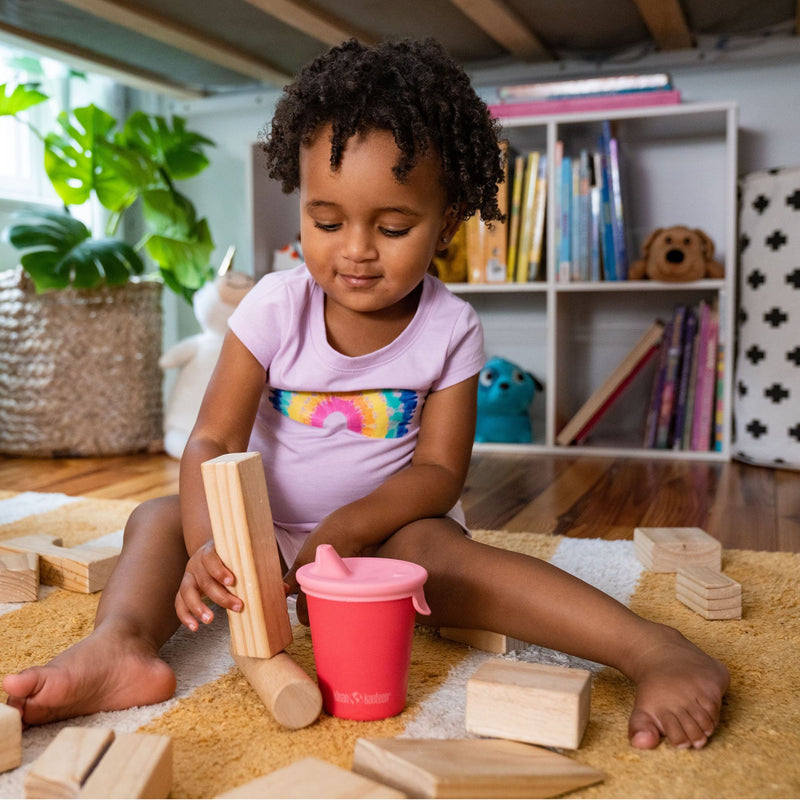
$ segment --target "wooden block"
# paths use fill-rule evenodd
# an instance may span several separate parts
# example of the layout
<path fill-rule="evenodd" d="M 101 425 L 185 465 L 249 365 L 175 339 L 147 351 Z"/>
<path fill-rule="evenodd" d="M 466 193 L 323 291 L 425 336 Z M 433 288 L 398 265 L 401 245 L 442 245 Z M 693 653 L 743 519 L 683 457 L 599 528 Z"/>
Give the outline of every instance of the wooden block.
<path fill-rule="evenodd" d="M 589 720 L 591 696 L 591 673 L 586 670 L 497 659 L 492 659 L 481 666 L 467 682 L 466 729 L 475 734 L 516 740 L 536 744 L 573 749 L 578 748 Z"/>
<path fill-rule="evenodd" d="M 107 729 L 70 726 L 61 729 L 46 749 L 32 764 L 24 779 L 25 798 L 77 798 L 84 783 L 89 775 L 96 766 L 114 739 L 114 732 Z"/>
<path fill-rule="evenodd" d="M 22 759 L 22 725 L 20 712 L 15 708 L 3 703 L 0 707 L 0 773 L 20 766 Z"/>
<path fill-rule="evenodd" d="M 86 780 L 79 796 L 85 798 L 165 798 L 169 796 L 172 783 L 172 739 L 166 736 L 132 733 L 125 733 L 116 737 L 98 764 Z"/>
<path fill-rule="evenodd" d="M 275 538 L 261 455 L 253 452 L 228 454 L 205 462 L 201 466 L 215 545 L 220 557 L 236 577 L 232 590 L 243 602 L 242 612 L 228 612 L 233 653 L 249 657 L 269 658 L 293 642 L 277 545 Z"/>
<path fill-rule="evenodd" d="M 218 796 L 222 798 L 405 798 L 405 794 L 361 775 L 338 767 L 320 759 L 308 757 Z"/>
<path fill-rule="evenodd" d="M 394 787 L 412 797 L 435 798 L 541 798 L 552 797 L 603 781 L 605 774 L 547 749 L 516 742 L 492 739 L 435 740 L 395 739 L 357 739 L 352 770 Z"/>
<path fill-rule="evenodd" d="M 528 644 L 522 641 L 499 633 L 474 629 L 458 628 L 442 628 L 438 631 L 442 637 L 457 642 L 488 652 L 499 654 L 506 654 L 515 650 L 528 648 Z"/>
<path fill-rule="evenodd" d="M 679 569 L 676 578 L 676 588 L 681 587 L 701 597 L 708 599 L 741 598 L 741 585 L 722 573 L 707 567 L 689 567 Z"/>
<path fill-rule="evenodd" d="M 268 659 L 247 657 L 233 653 L 233 657 L 248 682 L 279 724 L 294 730 L 305 727 L 313 723 L 320 715 L 322 708 L 322 697 L 318 686 L 290 656 L 282 652 Z"/>
<path fill-rule="evenodd" d="M 706 605 L 695 602 L 689 595 L 678 593 L 676 596 L 678 600 L 688 607 L 708 620 L 731 619 L 741 619 L 742 616 L 741 603 L 734 605 L 717 608 L 710 608 Z"/>
<path fill-rule="evenodd" d="M 719 571 L 721 567 L 721 544 L 698 527 L 641 527 L 634 530 L 634 548 L 636 556 L 647 569 L 657 572 L 677 572 L 679 568 L 694 566 L 706 566 Z"/>
<path fill-rule="evenodd" d="M 41 583 L 81 593 L 92 593 L 102 589 L 116 564 L 120 551 L 119 547 L 81 545 L 71 548 L 63 548 L 61 539 L 40 534 L 36 534 L 7 540 L 0 541 L 0 553 L 30 552 L 39 555 L 39 575 Z"/>
<path fill-rule="evenodd" d="M 39 558 L 36 553 L 28 552 L 21 553 L 0 553 L 0 602 L 4 603 L 37 601 L 38 597 L 39 575 Z"/>

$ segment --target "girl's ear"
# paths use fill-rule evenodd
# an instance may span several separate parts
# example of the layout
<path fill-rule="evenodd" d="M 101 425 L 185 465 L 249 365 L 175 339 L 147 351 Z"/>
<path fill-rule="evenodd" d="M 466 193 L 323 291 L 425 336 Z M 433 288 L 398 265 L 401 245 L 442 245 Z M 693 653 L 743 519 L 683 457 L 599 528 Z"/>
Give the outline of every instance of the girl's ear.
<path fill-rule="evenodd" d="M 463 222 L 463 211 L 459 205 L 454 203 L 450 205 L 445 212 L 437 250 L 441 250 L 446 249 Z"/>

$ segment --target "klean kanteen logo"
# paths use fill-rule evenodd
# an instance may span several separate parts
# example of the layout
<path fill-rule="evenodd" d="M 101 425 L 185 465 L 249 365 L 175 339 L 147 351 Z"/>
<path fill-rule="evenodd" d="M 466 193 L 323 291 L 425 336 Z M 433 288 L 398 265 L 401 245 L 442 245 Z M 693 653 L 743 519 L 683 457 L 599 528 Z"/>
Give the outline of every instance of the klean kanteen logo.
<path fill-rule="evenodd" d="M 391 693 L 380 693 L 364 694 L 355 691 L 350 693 L 346 693 L 335 690 L 333 691 L 335 702 L 358 705 L 370 705 L 388 703 L 391 697 Z"/>

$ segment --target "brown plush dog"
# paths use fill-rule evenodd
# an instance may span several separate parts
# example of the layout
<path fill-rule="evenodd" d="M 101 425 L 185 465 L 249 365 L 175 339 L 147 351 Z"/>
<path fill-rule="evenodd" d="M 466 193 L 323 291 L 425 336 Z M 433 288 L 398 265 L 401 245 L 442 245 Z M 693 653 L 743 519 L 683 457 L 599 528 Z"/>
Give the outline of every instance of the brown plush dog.
<path fill-rule="evenodd" d="M 706 277 L 713 278 L 721 278 L 724 274 L 724 266 L 714 259 L 714 245 L 709 236 L 699 229 L 693 229 L 683 226 L 674 226 L 669 228 L 658 228 L 649 235 L 643 246 L 644 259 L 633 262 L 629 270 L 629 279 L 636 280 L 647 277 L 653 280 L 676 282 L 695 281 Z"/>

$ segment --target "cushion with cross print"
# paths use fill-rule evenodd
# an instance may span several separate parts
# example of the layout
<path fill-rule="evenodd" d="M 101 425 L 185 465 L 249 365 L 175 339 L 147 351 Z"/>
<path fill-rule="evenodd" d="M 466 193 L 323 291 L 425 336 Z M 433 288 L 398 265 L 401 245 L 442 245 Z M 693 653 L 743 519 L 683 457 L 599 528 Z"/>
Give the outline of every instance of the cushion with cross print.
<path fill-rule="evenodd" d="M 739 304 L 737 323 L 737 355 L 734 392 L 734 457 L 754 464 L 800 469 L 800 166 L 748 174 L 740 181 Z"/>

